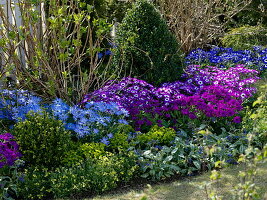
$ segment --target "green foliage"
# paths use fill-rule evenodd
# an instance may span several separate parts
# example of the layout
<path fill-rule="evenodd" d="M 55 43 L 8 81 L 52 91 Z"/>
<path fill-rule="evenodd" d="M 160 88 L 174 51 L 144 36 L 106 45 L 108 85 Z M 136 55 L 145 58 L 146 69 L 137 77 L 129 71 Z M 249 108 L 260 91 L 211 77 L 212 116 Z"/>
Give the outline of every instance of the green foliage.
<path fill-rule="evenodd" d="M 58 198 L 61 197 L 67 197 L 71 195 L 78 194 L 82 192 L 88 191 L 92 193 L 98 193 L 115 187 L 118 180 L 117 174 L 113 167 L 112 168 L 113 164 L 107 157 L 103 157 L 102 160 L 97 163 L 93 163 L 89 160 L 79 165 L 74 166 L 70 168 L 61 167 L 51 171 L 45 168 L 35 168 L 29 169 L 25 171 L 25 180 L 20 184 L 20 188 L 19 195 L 24 199 L 46 199 L 50 197 Z"/>
<path fill-rule="evenodd" d="M 62 163 L 64 166 L 68 166 L 71 167 L 71 166 L 80 164 L 84 159 L 84 157 L 82 155 L 81 151 L 78 146 L 77 148 L 74 148 L 66 152 L 66 156 L 62 159 Z"/>
<path fill-rule="evenodd" d="M 106 145 L 102 143 L 84 143 L 86 144 L 82 144 L 80 147 L 82 155 L 86 158 L 84 159 L 99 159 L 100 157 L 105 155 L 106 154 L 105 147 Z"/>
<path fill-rule="evenodd" d="M 253 107 L 247 110 L 246 116 L 244 117 L 243 124 L 243 131 L 248 132 L 254 134 L 257 139 L 259 139 L 260 143 L 261 143 L 261 147 L 264 146 L 267 142 L 267 91 L 267 84 L 262 84 L 259 89 L 260 93 L 258 98 L 257 99 L 252 105 Z"/>
<path fill-rule="evenodd" d="M 234 18 L 234 19 L 237 23 L 239 25 L 241 24 L 254 26 L 258 24 L 259 23 L 263 23 L 261 24 L 267 25 L 267 15 L 266 17 L 267 2 L 263 0 L 253 0 L 246 8 L 237 14 Z"/>
<path fill-rule="evenodd" d="M 18 184 L 20 180 L 21 176 L 19 175 L 18 170 L 21 164 L 23 164 L 23 161 L 21 160 L 16 160 L 14 165 L 12 166 L 5 166 L 2 168 L 0 168 L 0 199 L 5 200 L 12 200 L 17 198 L 18 196 Z"/>
<path fill-rule="evenodd" d="M 88 158 L 84 161 L 70 167 L 59 167 L 53 170 L 49 170 L 46 168 L 30 168 L 25 170 L 24 175 L 24 182 L 21 182 L 19 186 L 19 193 L 22 199 L 46 199 L 50 197 L 61 198 L 78 195 L 81 195 L 86 192 L 91 194 L 100 193 L 111 189 L 117 186 L 118 182 L 129 181 L 134 174 L 137 168 L 135 161 L 135 156 L 133 152 L 122 153 L 117 155 L 107 152 L 105 154 L 93 159 Z M 94 143 L 91 147 L 96 146 Z M 88 147 L 90 145 L 83 145 Z"/>
<path fill-rule="evenodd" d="M 110 140 L 110 143 L 108 148 L 113 151 L 127 150 L 133 144 L 130 144 L 130 142 L 128 138 L 129 134 L 134 133 L 135 131 L 132 126 L 128 125 L 125 125 L 123 124 L 116 127 L 113 132 L 114 132 L 113 136 Z"/>
<path fill-rule="evenodd" d="M 134 175 L 134 174 L 137 169 L 136 163 L 137 157 L 135 153 L 131 151 L 127 151 L 128 147 L 130 147 L 127 141 L 126 142 L 126 143 L 119 141 L 121 135 L 125 135 L 122 133 L 116 133 L 113 139 L 115 139 L 116 140 L 111 140 L 111 144 L 114 146 L 110 146 L 112 150 L 116 150 L 116 153 L 112 153 L 105 150 L 107 148 L 105 144 L 101 143 L 88 143 L 82 144 L 80 148 L 83 156 L 84 156 L 86 160 L 92 160 L 94 163 L 103 162 L 101 161 L 107 157 L 113 164 L 113 166 L 109 166 L 114 168 L 118 176 L 119 181 L 126 182 L 130 180 Z M 125 145 L 127 146 L 122 146 Z"/>
<path fill-rule="evenodd" d="M 222 44 L 226 47 L 231 47 L 237 50 L 246 49 L 248 49 L 254 46 L 267 46 L 266 40 L 267 34 L 267 28 L 261 25 L 256 26 L 252 26 L 247 25 L 240 27 L 231 29 L 229 32 L 225 34 L 223 38 L 221 38 Z"/>
<path fill-rule="evenodd" d="M 88 160 L 82 164 L 71 168 L 62 168 L 56 169 L 54 173 L 51 174 L 51 189 L 54 193 L 54 197 L 58 198 L 60 197 L 64 197 L 77 194 L 84 192 L 97 193 L 112 189 L 112 188 L 116 187 L 118 180 L 118 176 L 115 170 L 114 164 L 112 162 L 107 156 L 103 156 L 97 163 L 93 163 L 92 161 Z"/>
<path fill-rule="evenodd" d="M 150 129 L 148 133 L 140 134 L 136 136 L 135 140 L 134 140 L 136 144 L 143 148 L 147 146 L 152 146 L 156 144 L 159 145 L 170 145 L 171 141 L 173 141 L 175 138 L 176 134 L 175 130 L 171 128 L 161 127 L 160 127 L 156 125 Z"/>
<path fill-rule="evenodd" d="M 117 48 L 114 48 L 113 64 L 116 70 L 118 70 L 123 67 L 122 75 L 129 75 L 141 78 L 151 83 L 158 84 L 165 82 L 177 80 L 182 70 L 179 53 L 179 45 L 174 36 L 170 32 L 165 21 L 161 18 L 160 14 L 151 3 L 146 0 L 138 0 L 127 13 L 121 24 L 119 25 L 115 41 Z"/>
<path fill-rule="evenodd" d="M 19 183 L 18 191 L 19 193 L 19 197 L 22 199 L 33 199 L 31 200 L 40 199 L 44 199 L 52 196 L 52 192 L 50 186 L 50 179 L 51 173 L 47 168 L 33 167 L 34 168 L 25 169 L 23 173 L 24 177 L 24 181 Z"/>
<path fill-rule="evenodd" d="M 16 138 L 23 156 L 24 161 L 29 165 L 34 166 L 44 166 L 50 168 L 59 166 L 64 158 L 71 147 L 71 141 L 72 143 L 70 132 L 66 131 L 61 121 L 50 118 L 48 113 L 31 113 L 27 114 L 27 120 L 17 123 L 12 131 Z"/>
<path fill-rule="evenodd" d="M 191 140 L 187 142 L 184 138 L 176 137 L 173 146 L 169 147 L 163 145 L 162 149 L 154 148 L 153 147 L 148 150 L 142 151 L 139 157 L 139 161 L 141 166 L 141 177 L 148 178 L 154 180 L 158 180 L 163 179 L 172 175 L 177 174 L 183 175 L 190 174 L 201 169 L 201 165 L 202 161 L 201 160 L 202 156 L 199 152 L 198 145 L 193 144 Z"/>

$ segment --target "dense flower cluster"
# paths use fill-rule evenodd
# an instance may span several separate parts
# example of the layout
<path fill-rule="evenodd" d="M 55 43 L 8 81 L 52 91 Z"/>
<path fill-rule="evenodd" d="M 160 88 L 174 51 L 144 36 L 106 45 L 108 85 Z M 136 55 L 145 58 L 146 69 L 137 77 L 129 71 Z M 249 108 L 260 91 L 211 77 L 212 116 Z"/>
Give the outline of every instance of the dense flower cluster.
<path fill-rule="evenodd" d="M 107 103 L 105 102 L 95 102 L 93 101 L 87 102 L 83 108 L 77 105 L 70 107 L 64 102 L 60 99 L 55 99 L 50 106 L 53 115 L 64 122 L 68 130 L 71 130 L 78 134 L 76 136 L 80 137 L 104 134 L 108 134 L 108 130 L 115 126 L 119 124 L 125 124 L 129 123 L 124 118 L 129 114 L 125 109 L 112 102 Z"/>
<path fill-rule="evenodd" d="M 189 53 L 189 54 L 186 58 L 186 64 L 196 64 L 215 65 L 224 68 L 227 66 L 232 66 L 236 64 L 245 64 L 245 65 L 255 69 L 257 68 L 258 70 L 263 71 L 267 69 L 267 48 L 264 49 L 260 47 L 254 47 L 253 50 L 243 50 L 235 51 L 231 48 L 225 48 L 215 47 L 210 50 L 211 51 L 206 51 L 202 49 L 196 49 Z"/>
<path fill-rule="evenodd" d="M 242 108 L 242 104 L 243 100 L 249 97 L 255 92 L 255 88 L 251 87 L 251 84 L 255 83 L 258 79 L 256 70 L 248 69 L 241 65 L 226 69 L 210 66 L 203 68 L 197 65 L 190 65 L 185 71 L 186 73 L 182 75 L 182 80 L 171 83 L 166 83 L 158 88 L 151 85 L 144 81 L 129 77 L 125 78 L 120 81 L 112 81 L 108 83 L 102 88 L 86 95 L 82 103 L 85 103 L 92 100 L 97 101 L 112 102 L 116 102 L 128 111 L 138 130 L 143 124 L 150 125 L 152 124 L 147 114 L 152 118 L 156 116 L 162 116 L 171 119 L 171 112 L 179 110 L 181 114 L 186 115 L 192 119 L 197 118 L 199 114 L 209 117 L 230 117 L 236 115 Z M 161 125 L 162 122 L 159 120 L 157 125 Z M 239 121 L 235 118 L 234 122 Z"/>
<path fill-rule="evenodd" d="M 117 103 L 128 111 L 132 119 L 136 124 L 136 125 L 140 126 L 145 123 L 152 125 L 148 119 L 144 118 L 140 121 L 138 116 L 141 112 L 150 113 L 156 108 L 160 109 L 162 107 L 162 103 L 158 97 L 157 99 L 156 92 L 157 88 L 148 83 L 144 81 L 133 78 L 128 77 L 123 79 L 120 81 L 111 81 L 104 86 L 104 87 L 97 90 L 92 93 L 86 95 L 82 103 L 90 102 L 93 98 L 94 101 L 115 102 Z"/>
<path fill-rule="evenodd" d="M 5 119 L 17 121 L 25 119 L 25 115 L 30 111 L 37 112 L 42 110 L 41 105 L 40 107 L 41 98 L 38 97 L 31 94 L 27 91 L 23 90 L 6 90 L 6 89 L 0 91 L 1 96 L 0 101 L 0 119 Z"/>
<path fill-rule="evenodd" d="M 12 166 L 16 160 L 20 158 L 22 156 L 19 151 L 19 147 L 16 141 L 14 141 L 14 137 L 10 133 L 0 134 L 0 168 L 1 168 L 5 166 Z"/>
<path fill-rule="evenodd" d="M 202 67 L 198 65 L 191 65 L 187 67 L 186 72 L 183 76 L 183 78 L 188 85 L 192 88 L 192 83 L 195 87 L 194 90 L 199 91 L 206 85 L 218 85 L 223 87 L 228 90 L 229 94 L 230 92 L 232 96 L 243 99 L 250 97 L 256 90 L 255 88 L 250 86 L 254 83 L 259 79 L 258 75 L 258 71 L 252 69 L 248 69 L 243 66 L 245 65 L 237 65 L 228 69 L 224 69 L 212 66 L 208 66 Z M 177 82 L 173 86 L 172 82 L 171 84 L 164 84 L 176 89 Z M 191 93 L 195 91 L 193 91 L 188 88 L 186 89 Z"/>
<path fill-rule="evenodd" d="M 42 99 L 29 93 L 29 92 L 22 90 L 2 90 L 1 93 L 2 97 L 0 103 L 0 118 L 5 120 L 9 120 L 15 122 L 22 121 L 26 119 L 26 115 L 29 111 L 36 112 L 47 111 L 51 113 L 55 117 L 63 121 L 67 129 L 76 132 L 78 137 L 83 137 L 87 135 L 97 134 L 103 130 L 107 130 L 119 123 L 127 124 L 125 117 L 129 114 L 126 110 L 115 103 L 109 102 L 88 102 L 83 108 L 79 105 L 71 106 L 68 105 L 60 99 L 55 99 L 51 104 L 45 105 L 42 104 Z"/>

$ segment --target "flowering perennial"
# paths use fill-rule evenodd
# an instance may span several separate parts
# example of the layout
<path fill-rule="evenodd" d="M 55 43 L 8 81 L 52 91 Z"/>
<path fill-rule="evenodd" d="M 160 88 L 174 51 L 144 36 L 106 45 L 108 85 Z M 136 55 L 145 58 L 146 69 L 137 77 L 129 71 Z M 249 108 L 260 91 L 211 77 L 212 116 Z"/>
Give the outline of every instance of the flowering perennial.
<path fill-rule="evenodd" d="M 70 107 L 64 102 L 60 99 L 55 99 L 50 106 L 53 115 L 64 122 L 68 130 L 72 130 L 76 133 L 78 137 L 82 137 L 90 135 L 98 135 L 102 134 L 118 124 L 126 124 L 128 123 L 125 119 L 126 116 L 128 116 L 128 112 L 123 108 L 112 102 L 95 102 L 93 101 L 87 102 L 83 108 L 77 105 Z"/>
<path fill-rule="evenodd" d="M 19 151 L 19 147 L 16 141 L 14 141 L 14 136 L 9 133 L 5 133 L 0 135 L 0 168 L 4 167 L 5 166 L 10 166 L 14 165 L 14 162 L 22 156 Z"/>
<path fill-rule="evenodd" d="M 41 105 L 40 107 L 41 98 L 38 97 L 33 95 L 27 91 L 23 90 L 6 90 L 6 89 L 0 91 L 1 96 L 0 101 L 0 119 L 5 119 L 12 120 L 16 121 L 25 120 L 25 115 L 30 111 L 37 112 L 42 110 Z"/>
<path fill-rule="evenodd" d="M 144 125 L 152 125 L 150 118 L 157 116 L 162 116 L 170 120 L 173 112 L 178 110 L 182 114 L 194 119 L 199 116 L 214 117 L 229 117 L 237 115 L 242 108 L 242 102 L 246 99 L 252 96 L 256 89 L 250 86 L 258 80 L 256 70 L 245 68 L 242 64 L 228 69 L 222 69 L 217 67 L 209 66 L 203 68 L 198 65 L 189 65 L 180 79 L 182 80 L 171 83 L 166 83 L 158 88 L 144 81 L 129 77 L 125 78 L 120 81 L 111 81 L 102 88 L 86 95 L 82 103 L 85 103 L 92 100 L 96 101 L 115 102 L 127 110 L 137 129 Z M 162 121 L 158 119 L 157 124 L 161 125 Z M 240 121 L 235 118 L 234 122 Z"/>
<path fill-rule="evenodd" d="M 241 50 L 235 51 L 231 48 L 227 48 L 215 47 L 208 51 L 199 48 L 192 51 L 187 55 L 186 60 L 186 64 L 190 65 L 194 64 L 215 65 L 224 68 L 227 66 L 232 66 L 236 64 L 244 64 L 249 67 L 255 69 L 262 71 L 266 71 L 267 67 L 267 48 L 264 48 L 256 46 L 251 50 Z"/>

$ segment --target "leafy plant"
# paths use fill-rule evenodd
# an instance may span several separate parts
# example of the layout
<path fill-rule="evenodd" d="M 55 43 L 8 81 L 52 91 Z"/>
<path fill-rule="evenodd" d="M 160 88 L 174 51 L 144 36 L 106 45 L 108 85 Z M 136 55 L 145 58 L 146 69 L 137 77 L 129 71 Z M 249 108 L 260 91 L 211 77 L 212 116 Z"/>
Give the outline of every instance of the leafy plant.
<path fill-rule="evenodd" d="M 171 143 L 174 139 L 176 135 L 176 131 L 173 129 L 172 128 L 160 127 L 156 125 L 152 127 L 151 128 L 148 133 L 138 134 L 134 140 L 134 141 L 138 147 L 143 149 L 146 147 L 147 147 L 158 145 L 162 145 L 160 146 L 166 145 L 170 145 Z"/>
<path fill-rule="evenodd" d="M 50 118 L 48 113 L 42 112 L 44 113 L 30 113 L 26 115 L 27 120 L 17 123 L 12 131 L 12 132 L 16 137 L 17 141 L 20 146 L 21 151 L 24 156 L 24 159 L 27 165 L 34 166 L 43 166 L 49 168 L 53 168 L 61 165 L 64 158 L 70 149 L 72 142 L 70 132 L 66 131 L 61 121 Z"/>
<path fill-rule="evenodd" d="M 15 24 L 20 24 L 20 26 L 15 26 L 9 19 L 3 7 L 0 8 L 0 18 L 4 25 L 0 30 L 2 50 L 0 54 L 3 60 L 4 76 L 10 76 L 14 73 L 16 80 L 13 85 L 35 92 L 46 99 L 52 99 L 56 97 L 64 98 L 69 103 L 75 103 L 79 102 L 84 94 L 90 89 L 97 87 L 109 79 L 104 71 L 110 68 L 108 64 L 102 65 L 103 60 L 98 59 L 98 52 L 102 51 L 102 44 L 107 34 L 109 34 L 111 26 L 106 19 L 97 17 L 93 12 L 93 6 L 74 0 L 65 0 L 61 1 L 51 0 L 47 1 L 43 0 L 30 1 L 24 0 L 17 3 L 11 1 L 9 16 L 16 16 L 15 12 L 15 8 L 19 8 L 20 18 L 14 18 Z M 46 13 L 38 11 L 46 9 Z M 112 74 L 114 79 L 117 74 Z M 41 9 L 35 8 L 41 5 Z M 102 66 L 103 70 L 99 71 Z"/>
<path fill-rule="evenodd" d="M 249 49 L 255 46 L 261 46 L 266 47 L 266 41 L 265 39 L 267 35 L 267 28 L 261 25 L 255 26 L 250 26 L 246 25 L 241 27 L 231 29 L 230 31 L 223 35 L 225 36 L 221 38 L 221 39 L 223 46 L 227 47 L 231 47 L 236 50 L 242 50 Z"/>
<path fill-rule="evenodd" d="M 113 49 L 113 65 L 115 69 L 123 65 L 123 75 L 141 78 L 149 82 L 158 85 L 163 82 L 172 81 L 176 80 L 182 71 L 181 64 L 181 59 L 179 49 L 179 45 L 175 38 L 168 29 L 166 22 L 161 18 L 160 14 L 150 2 L 146 0 L 140 0 L 133 4 L 133 7 L 129 10 L 128 10 L 122 22 L 119 26 L 116 34 L 115 41 L 116 48 Z"/>

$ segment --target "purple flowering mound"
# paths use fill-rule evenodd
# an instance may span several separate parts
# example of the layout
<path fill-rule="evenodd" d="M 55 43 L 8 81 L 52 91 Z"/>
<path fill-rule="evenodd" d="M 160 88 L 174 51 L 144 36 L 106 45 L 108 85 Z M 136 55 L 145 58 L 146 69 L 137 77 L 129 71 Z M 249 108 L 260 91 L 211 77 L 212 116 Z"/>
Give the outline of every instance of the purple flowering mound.
<path fill-rule="evenodd" d="M 142 125 L 151 126 L 154 118 L 156 123 L 161 126 L 164 120 L 170 121 L 175 124 L 177 116 L 172 113 L 179 113 L 193 119 L 204 117 L 208 118 L 212 118 L 232 117 L 234 122 L 237 123 L 241 120 L 236 116 L 242 108 L 242 104 L 244 100 L 252 96 L 256 89 L 250 86 L 258 80 L 258 71 L 245 68 L 242 64 L 228 69 L 224 69 L 212 66 L 203 67 L 196 65 L 192 65 L 187 67 L 180 80 L 172 83 L 166 83 L 158 88 L 144 81 L 129 77 L 125 78 L 120 81 L 115 81 L 107 83 L 104 87 L 89 94 L 85 95 L 83 103 L 93 100 L 95 101 L 114 102 L 119 104 L 128 111 L 136 129 L 139 130 Z"/>
<path fill-rule="evenodd" d="M 9 133 L 5 133 L 5 134 L 0 135 L 0 168 L 2 168 L 5 166 L 10 166 L 14 165 L 14 162 L 22 156 L 19 151 L 19 147 L 16 141 L 14 141 L 14 137 L 13 135 Z"/>

